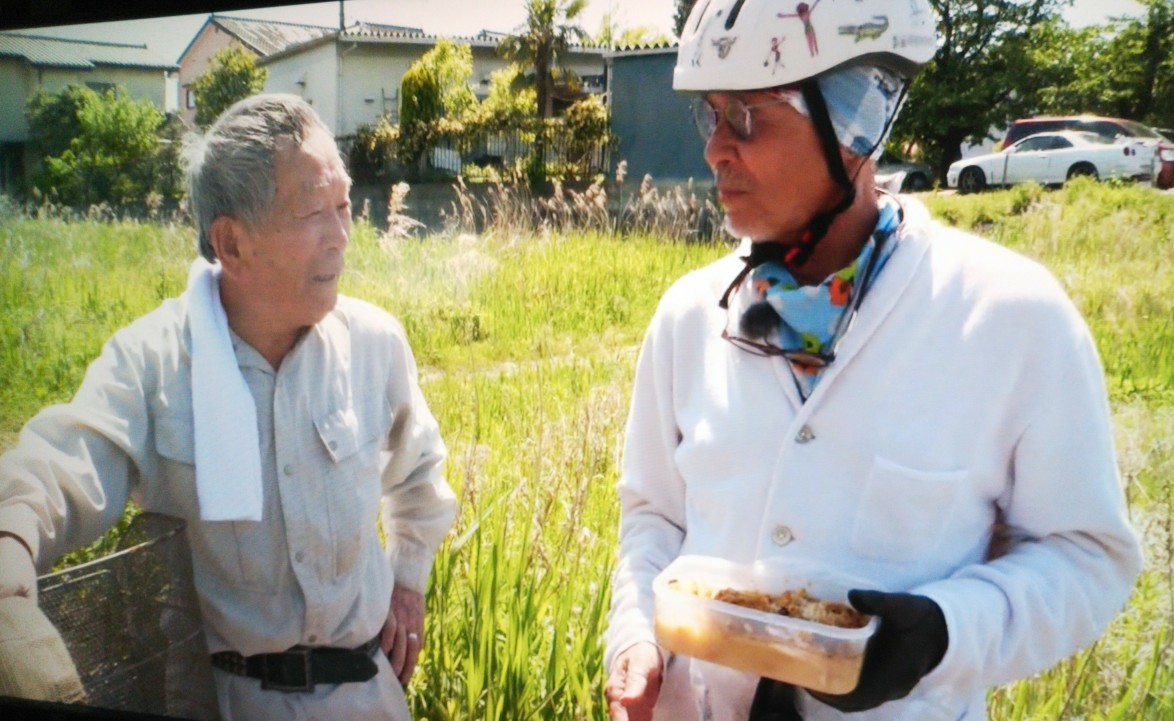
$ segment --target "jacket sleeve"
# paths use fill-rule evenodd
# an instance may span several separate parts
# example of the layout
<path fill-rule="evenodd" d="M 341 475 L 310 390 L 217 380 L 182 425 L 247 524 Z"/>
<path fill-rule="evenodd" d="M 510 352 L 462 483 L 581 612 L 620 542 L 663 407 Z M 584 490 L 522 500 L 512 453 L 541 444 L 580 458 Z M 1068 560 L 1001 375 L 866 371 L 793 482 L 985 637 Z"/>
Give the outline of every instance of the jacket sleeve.
<path fill-rule="evenodd" d="M 609 669 L 617 655 L 634 644 L 643 641 L 655 642 L 653 619 L 654 609 L 652 583 L 657 574 L 678 556 L 685 534 L 685 483 L 677 468 L 674 453 L 680 439 L 673 408 L 673 356 L 670 316 L 663 300 L 647 334 L 638 360 L 630 410 L 626 428 L 621 476 L 618 487 L 621 509 L 618 561 L 612 580 L 612 596 L 605 641 L 605 669 Z"/>
<path fill-rule="evenodd" d="M 1127 601 L 1141 566 L 1140 545 L 1127 517 L 1117 469 L 1103 373 L 1090 332 L 1067 299 L 1033 327 L 1039 328 L 1035 352 L 1015 390 L 1032 409 L 1011 456 L 1012 483 L 999 503 L 1014 543 L 1006 554 L 989 562 L 961 568 L 948 579 L 932 582 L 914 591 L 932 597 L 943 608 L 949 631 L 949 648 L 940 665 L 925 679 L 930 684 L 981 693 L 981 689 L 1029 676 L 1047 668 L 1093 642 Z"/>
<path fill-rule="evenodd" d="M 31 549 L 39 572 L 46 572 L 62 554 L 93 541 L 107 531 L 121 517 L 132 486 L 138 481 L 138 467 L 134 459 L 146 443 L 147 425 L 140 359 L 117 334 L 89 367 L 82 384 L 71 403 L 46 407 L 24 426 L 14 447 L 0 458 L 0 529 L 18 535 Z"/>
<path fill-rule="evenodd" d="M 436 421 L 429 409 L 418 384 L 416 362 L 400 329 L 388 384 L 388 395 L 393 416 L 386 444 L 390 456 L 382 471 L 381 482 L 384 497 L 381 510 L 384 529 L 388 536 L 387 549 L 397 584 L 424 593 L 435 554 L 454 521 L 458 503 L 442 472 L 447 452 Z"/>

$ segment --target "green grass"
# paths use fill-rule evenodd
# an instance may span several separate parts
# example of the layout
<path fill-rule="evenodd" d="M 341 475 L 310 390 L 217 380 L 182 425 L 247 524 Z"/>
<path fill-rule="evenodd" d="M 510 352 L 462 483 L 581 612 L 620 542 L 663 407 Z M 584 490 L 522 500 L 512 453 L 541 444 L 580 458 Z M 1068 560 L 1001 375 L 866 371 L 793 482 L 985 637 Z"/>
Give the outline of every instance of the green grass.
<path fill-rule="evenodd" d="M 619 519 L 614 485 L 636 351 L 658 297 L 674 278 L 723 254 L 728 248 L 644 236 L 618 237 L 594 231 L 495 233 L 387 241 L 367 225 L 354 231 L 344 291 L 382 304 L 403 320 L 420 361 L 423 387 L 449 446 L 448 478 L 461 497 L 461 516 L 437 557 L 428 599 L 428 644 L 409 696 L 416 719 L 605 719 L 601 644 Z M 991 719 L 1138 719 L 1166 721 L 1174 716 L 1174 364 L 1174 197 L 1147 188 L 1077 182 L 1058 192 L 1026 187 L 975 196 L 922 195 L 935 215 L 1015 248 L 1051 267 L 1089 320 L 1103 356 L 1132 518 L 1146 541 L 1146 567 L 1129 604 L 1096 645 L 1037 677 L 995 690 L 990 695 Z M 22 423 L 43 404 L 66 400 L 110 332 L 183 288 L 194 241 L 191 229 L 93 219 L 34 219 L 0 212 L 0 447 L 10 445 Z"/>

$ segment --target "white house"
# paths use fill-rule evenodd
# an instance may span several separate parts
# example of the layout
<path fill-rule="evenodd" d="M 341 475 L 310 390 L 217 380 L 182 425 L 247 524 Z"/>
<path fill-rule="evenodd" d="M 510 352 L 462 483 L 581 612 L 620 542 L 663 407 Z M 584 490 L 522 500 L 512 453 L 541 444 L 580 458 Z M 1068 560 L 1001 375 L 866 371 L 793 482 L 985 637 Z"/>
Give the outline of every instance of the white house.
<path fill-rule="evenodd" d="M 320 26 L 211 14 L 179 57 L 179 94 L 180 116 L 190 127 L 194 126 L 196 99 L 191 87 L 193 81 L 208 70 L 214 56 L 223 49 L 237 47 L 244 49 L 260 60 L 292 46 L 314 40 L 336 31 L 336 27 Z M 390 30 L 405 32 L 419 32 L 418 28 L 385 26 Z"/>
<path fill-rule="evenodd" d="M 437 36 L 399 30 L 377 25 L 360 23 L 307 42 L 290 46 L 258 61 L 269 72 L 264 91 L 296 93 L 313 105 L 326 124 L 340 137 L 353 135 L 359 126 L 374 123 L 385 113 L 398 122 L 401 79 L 410 66 L 437 43 Z M 471 38 L 454 37 L 452 42 L 471 45 L 474 66 L 473 81 L 475 94 L 482 98 L 488 93 L 490 74 L 508 65 L 497 53 L 497 46 L 503 35 L 484 31 Z M 581 78 L 586 92 L 602 92 L 604 76 L 604 49 L 575 47 L 564 64 Z"/>

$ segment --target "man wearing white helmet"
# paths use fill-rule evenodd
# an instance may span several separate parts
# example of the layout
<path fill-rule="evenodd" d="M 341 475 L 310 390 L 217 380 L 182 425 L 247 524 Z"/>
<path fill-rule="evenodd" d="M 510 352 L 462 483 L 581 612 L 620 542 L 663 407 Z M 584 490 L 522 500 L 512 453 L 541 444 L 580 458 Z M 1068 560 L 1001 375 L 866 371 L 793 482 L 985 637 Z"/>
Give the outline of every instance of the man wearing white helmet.
<path fill-rule="evenodd" d="M 936 51 L 934 17 L 926 0 L 699 0 L 683 29 L 673 87 L 695 95 L 695 112 L 729 230 L 745 238 L 740 251 L 679 280 L 663 297 L 649 328 L 637 367 L 621 480 L 621 542 L 606 640 L 607 696 L 613 720 L 759 719 L 983 719 L 986 688 L 1039 672 L 1092 642 L 1126 601 L 1142 561 L 1119 486 L 1102 371 L 1088 328 L 1055 279 L 1039 265 L 989 242 L 937 224 L 918 201 L 877 191 L 873 166 L 913 75 Z M 881 618 L 855 690 L 843 697 L 804 691 L 747 673 L 670 654 L 656 644 L 652 582 L 661 569 L 685 555 L 713 556 L 744 564 L 825 568 L 857 580 L 848 596 L 858 610 Z"/>

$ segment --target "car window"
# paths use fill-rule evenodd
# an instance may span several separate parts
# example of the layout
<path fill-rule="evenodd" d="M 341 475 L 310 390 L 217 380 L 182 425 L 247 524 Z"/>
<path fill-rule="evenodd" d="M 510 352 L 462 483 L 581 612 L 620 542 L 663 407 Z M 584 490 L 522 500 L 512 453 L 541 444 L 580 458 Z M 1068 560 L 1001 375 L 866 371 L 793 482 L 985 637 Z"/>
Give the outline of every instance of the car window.
<path fill-rule="evenodd" d="M 1140 123 L 1129 120 L 1123 120 L 1121 123 L 1131 136 L 1152 139 L 1161 139 L 1162 136 L 1154 130 Z"/>
<path fill-rule="evenodd" d="M 1095 133 L 1104 137 L 1113 139 L 1120 135 L 1126 134 L 1124 128 L 1118 124 L 1106 121 L 1084 121 L 1079 124 L 1080 129 Z"/>
<path fill-rule="evenodd" d="M 1033 136 L 1021 141 L 1015 148 L 1015 152 L 1027 152 L 1044 150 L 1050 148 L 1051 136 Z"/>
<path fill-rule="evenodd" d="M 1062 136 L 1052 136 L 1048 148 L 1053 150 L 1064 149 L 1074 147 L 1073 142 Z"/>
<path fill-rule="evenodd" d="M 1014 123 L 1008 132 L 1005 144 L 1009 146 L 1026 137 L 1037 133 L 1054 131 L 1066 128 L 1064 121 L 1054 120 L 1033 120 L 1031 121 Z"/>

